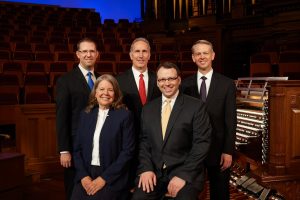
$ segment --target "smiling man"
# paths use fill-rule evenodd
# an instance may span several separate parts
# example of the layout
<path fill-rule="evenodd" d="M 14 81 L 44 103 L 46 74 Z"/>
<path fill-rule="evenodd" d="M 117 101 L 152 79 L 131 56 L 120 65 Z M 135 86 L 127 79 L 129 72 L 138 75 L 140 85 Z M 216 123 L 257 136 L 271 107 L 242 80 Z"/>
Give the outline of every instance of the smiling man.
<path fill-rule="evenodd" d="M 213 130 L 212 133 L 212 143 L 210 147 L 209 153 L 205 163 L 207 169 L 210 186 L 210 200 L 229 200 L 229 189 L 230 167 L 232 164 L 232 156 L 234 151 L 235 143 L 236 119 L 236 89 L 234 81 L 214 71 L 212 67 L 215 56 L 215 53 L 213 49 L 213 45 L 207 40 L 198 40 L 192 47 L 192 61 L 197 64 L 198 70 L 196 74 L 183 80 L 182 89 L 183 93 L 199 98 L 206 104 L 208 114 L 209 114 Z"/>
<path fill-rule="evenodd" d="M 161 95 L 159 90 L 156 85 L 156 77 L 155 72 L 148 70 L 148 62 L 150 59 L 151 54 L 150 50 L 150 45 L 148 40 L 144 38 L 137 38 L 132 42 L 129 54 L 129 56 L 132 62 L 132 67 L 127 70 L 123 73 L 117 76 L 118 81 L 123 95 L 123 101 L 127 106 L 134 114 L 138 125 L 139 123 L 141 110 L 144 104 Z M 139 128 L 139 125 L 135 126 Z"/>
<path fill-rule="evenodd" d="M 140 116 L 143 105 L 148 102 L 161 95 L 160 91 L 156 85 L 156 77 L 155 72 L 148 70 L 148 63 L 151 54 L 150 49 L 150 45 L 147 39 L 143 38 L 136 38 L 132 43 L 130 49 L 129 56 L 132 61 L 132 66 L 127 70 L 123 73 L 117 76 L 117 79 L 123 94 L 123 102 L 127 105 L 128 109 L 132 111 L 134 115 L 135 126 L 136 132 L 136 140 L 137 142 L 139 137 L 140 123 Z M 136 171 L 137 161 L 135 161 L 131 169 L 132 170 L 131 174 L 132 184 L 131 182 L 132 188 L 134 185 L 134 179 L 136 175 Z"/>
<path fill-rule="evenodd" d="M 181 81 L 180 72 L 178 68 L 174 63 L 166 62 L 159 65 L 157 73 L 157 84 L 162 94 L 162 96 L 150 102 L 143 107 L 141 118 L 141 132 L 138 158 L 139 162 L 137 182 L 137 187 L 133 195 L 133 200 L 152 200 L 161 199 L 167 193 L 176 200 L 196 200 L 204 185 L 204 179 L 203 162 L 207 154 L 210 142 L 210 138 L 211 128 L 208 116 L 205 110 L 204 103 L 197 99 L 180 93 L 179 88 Z"/>
<path fill-rule="evenodd" d="M 70 199 L 72 192 L 74 183 L 75 171 L 73 164 L 72 154 L 73 148 L 73 144 L 76 134 L 80 111 L 87 105 L 89 95 L 97 76 L 94 72 L 95 63 L 99 55 L 95 42 L 87 37 L 78 42 L 76 54 L 79 60 L 79 65 L 58 79 L 57 83 L 56 106 L 56 125 L 58 145 L 58 149 L 60 153 L 60 162 L 64 169 L 64 178 L 66 194 L 67 199 Z"/>

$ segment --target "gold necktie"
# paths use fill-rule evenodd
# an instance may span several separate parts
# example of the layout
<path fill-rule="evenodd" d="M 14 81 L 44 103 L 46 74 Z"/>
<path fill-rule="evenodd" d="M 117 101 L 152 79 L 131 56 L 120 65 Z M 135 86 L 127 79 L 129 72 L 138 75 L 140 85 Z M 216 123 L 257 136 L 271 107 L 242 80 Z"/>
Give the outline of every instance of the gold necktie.
<path fill-rule="evenodd" d="M 168 121 L 171 113 L 171 101 L 170 99 L 166 99 L 165 101 L 166 103 L 164 107 L 163 106 L 162 115 L 161 121 L 162 129 L 162 136 L 164 140 L 166 130 L 167 128 Z"/>

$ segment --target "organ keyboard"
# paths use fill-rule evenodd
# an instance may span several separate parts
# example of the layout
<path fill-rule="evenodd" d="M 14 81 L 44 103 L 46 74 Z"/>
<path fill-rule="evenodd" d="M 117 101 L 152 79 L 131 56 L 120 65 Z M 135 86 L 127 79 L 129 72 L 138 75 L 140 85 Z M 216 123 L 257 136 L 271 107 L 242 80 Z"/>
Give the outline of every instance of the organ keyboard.
<path fill-rule="evenodd" d="M 267 162 L 268 154 L 268 93 L 269 95 L 268 86 L 269 88 L 268 81 L 277 80 L 287 80 L 287 77 L 269 77 L 265 78 L 239 78 L 237 81 L 237 118 L 236 141 L 236 149 L 241 152 L 247 155 L 251 158 L 257 160 L 263 164 Z"/>
<path fill-rule="evenodd" d="M 235 186 L 238 190 L 244 192 L 250 197 L 256 199 L 300 199 L 300 173 L 298 169 L 300 168 L 300 81 L 289 81 L 287 77 L 254 77 L 250 78 L 240 78 L 236 81 L 237 91 L 237 110 L 236 147 L 236 161 L 232 167 L 231 180 L 231 185 Z"/>

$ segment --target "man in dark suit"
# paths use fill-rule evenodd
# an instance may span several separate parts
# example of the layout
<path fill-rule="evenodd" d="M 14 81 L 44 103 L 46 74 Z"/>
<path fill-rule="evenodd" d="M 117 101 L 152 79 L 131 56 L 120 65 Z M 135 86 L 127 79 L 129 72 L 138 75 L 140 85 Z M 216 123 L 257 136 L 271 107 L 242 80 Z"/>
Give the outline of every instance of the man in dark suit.
<path fill-rule="evenodd" d="M 79 65 L 75 68 L 58 79 L 57 83 L 56 106 L 56 125 L 58 144 L 58 149 L 60 153 L 60 162 L 64 168 L 64 177 L 66 194 L 66 198 L 70 200 L 74 184 L 75 170 L 73 166 L 72 156 L 73 142 L 75 138 L 80 111 L 87 105 L 89 95 L 91 90 L 90 88 L 96 79 L 96 75 L 94 72 L 94 67 L 99 54 L 97 50 L 96 43 L 92 40 L 88 38 L 85 38 L 78 42 L 76 54 L 79 60 Z"/>
<path fill-rule="evenodd" d="M 144 104 L 161 95 L 160 91 L 156 85 L 156 76 L 155 72 L 149 70 L 147 66 L 151 55 L 149 42 L 144 38 L 136 38 L 131 45 L 129 56 L 132 61 L 132 67 L 123 73 L 117 76 L 117 79 L 123 94 L 123 101 L 126 105 L 134 114 L 136 125 L 137 130 L 139 130 L 139 126 L 140 118 L 141 111 Z M 140 74 L 143 74 L 144 84 L 145 82 L 146 101 L 142 100 L 140 94 Z"/>
<path fill-rule="evenodd" d="M 129 109 L 133 112 L 134 116 L 136 135 L 136 141 L 138 141 L 140 126 L 140 116 L 142 108 L 144 104 L 161 95 L 160 91 L 156 85 L 156 74 L 148 69 L 147 65 L 151 55 L 150 50 L 150 45 L 148 41 L 144 38 L 137 38 L 132 42 L 129 55 L 132 61 L 132 67 L 123 73 L 116 77 L 120 87 L 123 94 L 123 101 Z M 132 182 L 131 185 L 134 186 L 134 179 L 136 176 L 136 168 L 137 166 L 136 155 L 131 170 L 131 178 Z M 144 82 L 144 88 L 140 85 L 141 83 L 141 79 L 140 75 L 143 75 L 142 79 Z M 141 97 L 143 93 L 143 88 L 144 92 L 145 98 Z"/>
<path fill-rule="evenodd" d="M 230 167 L 232 163 L 232 157 L 234 150 L 235 143 L 236 123 L 236 89 L 234 81 L 224 76 L 213 71 L 212 65 L 215 55 L 212 44 L 208 41 L 204 40 L 199 40 L 192 46 L 192 58 L 198 67 L 198 73 L 185 79 L 182 85 L 182 92 L 197 98 L 201 98 L 205 102 L 212 126 L 213 129 L 212 134 L 212 139 L 209 153 L 205 162 L 207 169 L 210 186 L 210 199 L 215 200 L 224 200 L 229 199 L 229 189 Z"/>
<path fill-rule="evenodd" d="M 160 199 L 167 193 L 177 200 L 196 200 L 204 184 L 204 179 L 203 162 L 207 154 L 209 148 L 210 142 L 211 127 L 204 103 L 192 97 L 179 93 L 179 88 L 181 81 L 180 72 L 178 68 L 175 64 L 168 62 L 164 62 L 158 67 L 157 76 L 157 84 L 163 95 L 150 102 L 143 107 L 141 118 L 141 133 L 139 149 L 138 185 L 133 195 L 133 200 L 155 200 Z"/>

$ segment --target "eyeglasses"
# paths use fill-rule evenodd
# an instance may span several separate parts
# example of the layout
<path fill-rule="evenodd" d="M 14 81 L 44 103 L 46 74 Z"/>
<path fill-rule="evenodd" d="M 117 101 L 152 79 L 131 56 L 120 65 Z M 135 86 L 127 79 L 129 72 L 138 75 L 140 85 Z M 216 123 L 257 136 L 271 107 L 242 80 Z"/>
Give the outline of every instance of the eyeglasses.
<path fill-rule="evenodd" d="M 179 77 L 177 76 L 175 77 L 171 77 L 158 79 L 157 81 L 160 83 L 165 83 L 167 80 L 169 82 L 174 81 Z"/>
<path fill-rule="evenodd" d="M 83 55 L 87 55 L 88 53 L 93 54 L 97 53 L 96 52 L 95 50 L 85 50 L 81 51 L 79 50 L 77 51 L 83 54 Z"/>

